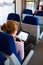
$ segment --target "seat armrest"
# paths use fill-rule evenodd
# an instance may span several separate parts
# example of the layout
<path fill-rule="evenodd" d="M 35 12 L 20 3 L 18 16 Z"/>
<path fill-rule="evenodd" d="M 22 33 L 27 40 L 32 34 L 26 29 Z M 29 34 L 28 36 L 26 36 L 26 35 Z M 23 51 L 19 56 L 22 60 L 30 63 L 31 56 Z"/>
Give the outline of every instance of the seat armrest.
<path fill-rule="evenodd" d="M 20 63 L 15 55 L 15 54 L 10 55 L 12 56 L 8 56 L 10 57 L 6 60 L 4 65 L 21 65 L 21 63 Z M 27 65 L 27 64 L 30 60 L 34 53 L 34 49 L 33 51 L 32 49 L 24 61 L 22 65 Z"/>
<path fill-rule="evenodd" d="M 8 58 L 4 63 L 4 65 L 10 65 L 10 59 Z"/>
<path fill-rule="evenodd" d="M 29 54 L 27 56 L 22 65 L 27 65 L 27 64 L 30 60 L 34 53 L 34 50 L 31 50 Z"/>
<path fill-rule="evenodd" d="M 19 61 L 15 55 L 15 54 L 12 53 L 11 57 L 10 55 L 9 58 L 5 61 L 5 65 L 21 65 Z"/>

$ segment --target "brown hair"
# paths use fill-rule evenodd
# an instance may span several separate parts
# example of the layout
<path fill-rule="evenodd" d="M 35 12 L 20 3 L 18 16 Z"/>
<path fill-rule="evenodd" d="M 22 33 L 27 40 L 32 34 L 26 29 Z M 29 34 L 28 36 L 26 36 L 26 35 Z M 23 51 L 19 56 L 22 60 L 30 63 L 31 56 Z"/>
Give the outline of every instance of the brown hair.
<path fill-rule="evenodd" d="M 7 23 L 3 24 L 3 27 L 2 25 L 1 30 L 5 32 L 10 34 L 15 32 L 15 30 L 18 30 L 18 23 L 17 22 L 12 20 L 8 20 Z"/>

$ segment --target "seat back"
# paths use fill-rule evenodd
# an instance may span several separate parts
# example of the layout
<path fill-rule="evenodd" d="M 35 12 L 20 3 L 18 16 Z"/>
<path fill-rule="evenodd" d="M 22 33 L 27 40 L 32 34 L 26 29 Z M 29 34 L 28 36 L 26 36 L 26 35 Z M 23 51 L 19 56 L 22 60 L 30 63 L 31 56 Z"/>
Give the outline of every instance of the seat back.
<path fill-rule="evenodd" d="M 0 50 L 0 65 L 4 65 L 5 60 L 7 59 Z"/>
<path fill-rule="evenodd" d="M 10 13 L 7 18 L 7 20 L 13 20 L 19 22 L 20 22 L 20 16 L 19 15 L 14 13 Z"/>
<path fill-rule="evenodd" d="M 22 30 L 30 33 L 30 35 L 31 35 L 35 36 L 37 40 L 38 40 L 40 33 L 40 32 L 39 19 L 37 17 L 31 16 L 25 16 L 25 17 L 21 25 Z"/>
<path fill-rule="evenodd" d="M 6 54 L 8 55 L 12 55 L 10 54 L 14 53 L 20 62 L 21 63 L 22 62 L 21 59 L 18 54 L 16 50 L 16 48 L 14 40 L 12 36 L 11 35 L 4 32 L 0 32 L 0 51 L 1 51 Z"/>
<path fill-rule="evenodd" d="M 7 20 L 12 20 L 17 21 L 18 25 L 19 25 L 18 28 L 18 32 L 19 32 L 21 25 L 20 27 L 21 22 L 20 24 L 20 18 L 19 14 L 11 13 L 10 13 L 7 18 Z"/>
<path fill-rule="evenodd" d="M 25 16 L 32 16 L 32 10 L 28 9 L 24 9 L 22 13 L 22 20 L 23 20 Z"/>
<path fill-rule="evenodd" d="M 40 22 L 40 24 L 43 24 L 43 11 L 36 11 L 38 12 L 34 15 L 39 18 Z"/>

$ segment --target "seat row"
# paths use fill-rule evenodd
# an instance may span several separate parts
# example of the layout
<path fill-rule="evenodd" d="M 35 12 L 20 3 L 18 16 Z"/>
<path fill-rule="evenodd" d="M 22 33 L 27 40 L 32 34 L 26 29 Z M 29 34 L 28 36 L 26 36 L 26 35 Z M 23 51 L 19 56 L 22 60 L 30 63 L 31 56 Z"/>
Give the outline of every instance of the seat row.
<path fill-rule="evenodd" d="M 30 35 L 32 35 L 36 37 L 36 44 L 38 41 L 38 39 L 40 35 L 40 26 L 39 19 L 37 17 L 31 16 L 25 16 L 23 20 L 21 22 L 20 20 L 20 16 L 19 15 L 14 13 L 10 13 L 7 18 L 7 20 L 14 20 L 18 22 L 19 24 L 19 32 L 20 30 L 30 33 Z"/>
<path fill-rule="evenodd" d="M 40 22 L 40 24 L 43 24 L 43 10 L 41 11 L 37 10 L 33 13 L 32 14 L 32 10 L 28 9 L 24 9 L 22 13 L 22 20 L 23 20 L 25 16 L 30 16 L 28 15 L 33 16 L 35 16 L 39 18 Z"/>

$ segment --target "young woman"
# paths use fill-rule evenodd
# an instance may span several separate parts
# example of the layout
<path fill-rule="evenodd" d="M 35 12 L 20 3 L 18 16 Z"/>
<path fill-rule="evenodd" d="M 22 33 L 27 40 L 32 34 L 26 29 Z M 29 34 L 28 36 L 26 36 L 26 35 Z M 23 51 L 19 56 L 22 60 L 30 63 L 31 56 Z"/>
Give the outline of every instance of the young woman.
<path fill-rule="evenodd" d="M 43 1 L 41 0 L 39 4 L 39 10 L 43 10 Z"/>
<path fill-rule="evenodd" d="M 40 11 L 40 5 L 39 7 L 40 1 L 41 0 L 37 0 L 36 5 L 37 7 L 34 13 L 35 14 L 37 14 L 38 11 Z"/>
<path fill-rule="evenodd" d="M 1 30 L 7 33 L 12 35 L 14 39 L 16 47 L 17 52 L 23 61 L 24 57 L 24 42 L 22 40 L 16 41 L 17 35 L 16 36 L 18 28 L 18 23 L 17 22 L 12 20 L 8 20 L 7 23 L 4 24 L 1 28 Z"/>

